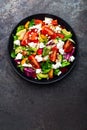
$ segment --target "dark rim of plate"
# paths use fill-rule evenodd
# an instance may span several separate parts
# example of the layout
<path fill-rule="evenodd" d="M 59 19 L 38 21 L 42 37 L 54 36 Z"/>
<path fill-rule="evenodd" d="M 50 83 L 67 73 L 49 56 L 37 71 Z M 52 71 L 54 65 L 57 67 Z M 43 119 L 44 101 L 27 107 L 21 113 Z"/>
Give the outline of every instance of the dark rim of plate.
<path fill-rule="evenodd" d="M 14 70 L 19 76 L 28 81 L 33 83 L 40 84 L 48 84 L 53 83 L 57 81 L 59 81 L 65 77 L 70 73 L 74 66 L 76 62 L 77 57 L 78 49 L 77 39 L 74 31 L 72 28 L 66 21 L 59 17 L 51 14 L 36 14 L 29 16 L 20 21 L 16 26 L 11 33 L 10 38 L 9 36 L 8 49 L 8 53 L 10 61 L 11 64 Z M 37 18 L 35 19 L 40 19 L 42 20 L 46 17 L 48 17 L 53 19 L 57 19 L 59 24 L 63 26 L 65 26 L 65 27 L 69 32 L 70 30 L 73 35 L 72 37 L 76 44 L 75 45 L 75 54 L 74 52 L 75 59 L 73 63 L 71 63 L 71 65 L 69 67 L 67 72 L 63 74 L 59 75 L 61 76 L 56 76 L 52 79 L 44 79 L 40 80 L 31 78 L 26 76 L 23 72 L 21 72 L 19 68 L 18 69 L 15 63 L 13 58 L 11 58 L 11 52 L 13 48 L 13 34 L 17 33 L 16 32 L 16 30 L 19 25 L 23 25 L 24 24 L 29 20 L 33 19 Z"/>

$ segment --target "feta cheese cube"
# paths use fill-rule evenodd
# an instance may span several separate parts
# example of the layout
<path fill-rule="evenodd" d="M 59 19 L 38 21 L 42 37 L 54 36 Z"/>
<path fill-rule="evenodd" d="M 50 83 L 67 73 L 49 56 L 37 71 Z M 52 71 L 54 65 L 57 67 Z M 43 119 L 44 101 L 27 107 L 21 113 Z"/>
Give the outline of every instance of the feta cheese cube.
<path fill-rule="evenodd" d="M 36 69 L 36 73 L 39 74 L 37 73 L 41 73 L 41 69 Z"/>
<path fill-rule="evenodd" d="M 22 59 L 22 54 L 20 53 L 18 53 L 15 59 L 18 60 Z"/>
<path fill-rule="evenodd" d="M 31 27 L 28 29 L 37 29 L 39 33 L 41 29 L 41 24 L 37 24 L 37 25 Z"/>
<path fill-rule="evenodd" d="M 61 27 L 60 26 L 56 26 L 55 30 L 56 32 L 60 32 L 61 31 Z"/>
<path fill-rule="evenodd" d="M 70 56 L 69 61 L 72 62 L 76 59 L 75 58 L 74 56 Z"/>
<path fill-rule="evenodd" d="M 59 73 L 57 75 L 59 76 L 62 72 L 60 70 Z"/>
<path fill-rule="evenodd" d="M 62 54 L 63 56 L 64 52 L 64 49 L 60 48 L 59 50 L 60 54 Z"/>
<path fill-rule="evenodd" d="M 52 20 L 52 18 L 45 17 L 44 23 L 45 22 L 47 24 L 51 24 Z"/>
<path fill-rule="evenodd" d="M 52 65 L 53 70 L 54 69 L 58 69 L 57 68 L 61 67 L 61 62 L 57 62 L 57 63 Z"/>
<path fill-rule="evenodd" d="M 32 42 L 31 42 L 27 44 L 31 47 L 35 47 L 34 48 L 36 47 L 36 43 Z"/>
<path fill-rule="evenodd" d="M 44 48 L 45 47 L 44 43 L 41 42 L 39 45 L 39 48 Z"/>
<path fill-rule="evenodd" d="M 31 64 L 27 64 L 25 63 L 21 66 L 28 67 L 32 67 L 32 65 Z"/>
<path fill-rule="evenodd" d="M 43 60 L 46 60 L 44 61 L 48 60 L 49 56 L 48 55 L 44 57 L 43 56 Z"/>
<path fill-rule="evenodd" d="M 43 59 L 41 55 L 37 55 L 36 54 L 35 59 L 39 62 L 43 61 Z"/>
<path fill-rule="evenodd" d="M 15 40 L 14 43 L 15 45 L 19 45 L 20 47 L 20 40 Z"/>

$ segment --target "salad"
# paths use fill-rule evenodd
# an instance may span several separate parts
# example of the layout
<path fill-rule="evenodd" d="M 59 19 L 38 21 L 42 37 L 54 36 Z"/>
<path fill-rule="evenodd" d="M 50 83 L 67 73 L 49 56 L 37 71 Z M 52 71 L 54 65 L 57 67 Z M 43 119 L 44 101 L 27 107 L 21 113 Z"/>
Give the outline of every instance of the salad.
<path fill-rule="evenodd" d="M 17 66 L 27 77 L 36 79 L 40 80 L 45 78 L 46 79 L 51 79 L 55 77 L 56 76 L 60 76 L 60 75 L 65 73 L 68 71 L 69 67 L 75 59 L 74 53 L 75 51 L 75 42 L 72 38 L 72 33 L 69 31 L 63 26 L 59 24 L 57 19 L 54 19 L 46 17 L 45 16 L 44 20 L 37 19 L 33 19 L 29 21 L 28 21 L 23 25 L 18 26 L 14 35 L 13 33 L 13 48 L 11 54 L 11 56 L 14 60 Z"/>

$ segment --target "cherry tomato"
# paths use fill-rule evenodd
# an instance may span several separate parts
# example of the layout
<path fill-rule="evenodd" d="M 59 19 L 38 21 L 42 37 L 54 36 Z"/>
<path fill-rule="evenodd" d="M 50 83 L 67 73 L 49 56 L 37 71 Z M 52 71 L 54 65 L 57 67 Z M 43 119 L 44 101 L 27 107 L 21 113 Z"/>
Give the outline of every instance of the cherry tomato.
<path fill-rule="evenodd" d="M 68 40 L 69 41 L 65 41 L 67 42 L 63 45 L 65 46 L 63 47 L 65 52 L 68 53 L 72 51 L 73 49 L 73 43 L 72 42 Z"/>
<path fill-rule="evenodd" d="M 63 39 L 64 38 L 64 34 L 60 33 L 57 33 L 57 36 Z"/>
<path fill-rule="evenodd" d="M 21 43 L 22 46 L 26 46 L 27 44 L 27 40 L 22 40 Z"/>
<path fill-rule="evenodd" d="M 28 58 L 30 62 L 36 69 L 40 68 L 40 65 L 35 58 L 35 56 L 34 55 L 30 55 Z"/>
<path fill-rule="evenodd" d="M 43 24 L 43 21 L 38 19 L 34 19 L 34 23 L 37 24 Z"/>
<path fill-rule="evenodd" d="M 52 25 L 57 26 L 58 25 L 58 21 L 56 20 L 52 20 Z"/>
<path fill-rule="evenodd" d="M 37 51 L 37 54 L 40 55 L 43 53 L 43 49 L 41 48 L 40 47 Z"/>
<path fill-rule="evenodd" d="M 56 60 L 57 54 L 57 50 L 56 50 L 52 52 L 49 57 L 52 62 L 55 62 Z"/>
<path fill-rule="evenodd" d="M 52 36 L 54 33 L 54 31 L 48 27 L 45 27 L 44 29 L 47 33 L 48 35 Z"/>
<path fill-rule="evenodd" d="M 54 46 L 54 48 L 53 46 L 51 50 L 53 51 L 57 51 L 58 53 L 58 49 L 57 46 Z"/>

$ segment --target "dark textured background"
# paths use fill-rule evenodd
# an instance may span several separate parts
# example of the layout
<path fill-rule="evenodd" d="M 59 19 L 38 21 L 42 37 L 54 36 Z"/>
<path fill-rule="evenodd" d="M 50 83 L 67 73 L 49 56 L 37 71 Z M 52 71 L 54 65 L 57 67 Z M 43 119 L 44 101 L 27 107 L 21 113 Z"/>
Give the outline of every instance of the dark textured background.
<path fill-rule="evenodd" d="M 0 0 L 0 130 L 87 130 L 87 0 Z M 70 74 L 66 78 L 61 81 L 48 86 L 49 85 L 45 85 L 41 87 L 37 85 L 27 82 L 21 79 L 12 69 L 8 60 L 7 48 L 9 36 L 11 32 L 17 23 L 24 18 L 28 16 L 37 13 L 48 13 L 56 15 L 62 18 L 69 23 L 74 30 L 76 34 L 78 39 L 79 49 L 79 54 L 76 66 Z"/>

